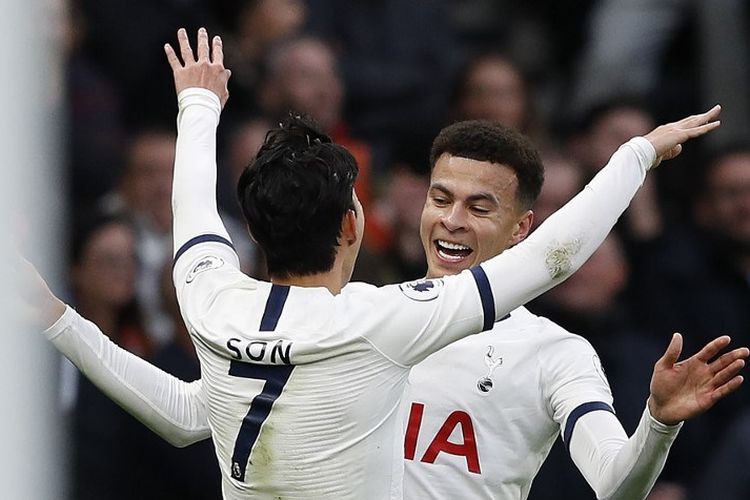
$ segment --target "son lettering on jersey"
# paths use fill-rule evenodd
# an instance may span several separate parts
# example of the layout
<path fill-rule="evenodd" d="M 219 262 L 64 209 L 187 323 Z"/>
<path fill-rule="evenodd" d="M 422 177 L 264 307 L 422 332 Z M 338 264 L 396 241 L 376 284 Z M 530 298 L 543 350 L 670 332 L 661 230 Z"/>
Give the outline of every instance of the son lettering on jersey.
<path fill-rule="evenodd" d="M 232 358 L 241 361 L 251 362 L 265 364 L 278 364 L 291 365 L 291 353 L 293 342 L 288 340 L 281 339 L 274 341 L 253 340 L 251 341 L 238 338 L 230 338 L 226 344 Z"/>
<path fill-rule="evenodd" d="M 481 470 L 475 432 L 471 416 L 464 411 L 455 410 L 447 418 L 431 441 L 419 462 L 433 464 L 441 452 L 453 455 L 465 457 L 468 471 L 477 474 L 481 474 Z M 424 403 L 412 402 L 410 410 L 404 444 L 404 455 L 406 460 L 415 460 L 416 453 L 425 407 Z M 449 439 L 455 428 L 460 426 L 462 442 L 451 442 Z"/>

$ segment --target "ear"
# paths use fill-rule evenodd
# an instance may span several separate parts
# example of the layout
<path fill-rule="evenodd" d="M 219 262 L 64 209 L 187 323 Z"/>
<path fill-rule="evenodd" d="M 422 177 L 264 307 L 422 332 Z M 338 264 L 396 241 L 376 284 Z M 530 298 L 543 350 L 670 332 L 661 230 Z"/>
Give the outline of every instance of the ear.
<path fill-rule="evenodd" d="M 352 245 L 357 242 L 359 238 L 358 231 L 356 214 L 354 209 L 348 209 L 342 220 L 340 243 L 343 244 Z"/>
<path fill-rule="evenodd" d="M 528 235 L 530 233 L 534 218 L 534 214 L 532 210 L 526 210 L 518 219 L 513 233 L 511 238 L 511 246 L 523 241 Z"/>

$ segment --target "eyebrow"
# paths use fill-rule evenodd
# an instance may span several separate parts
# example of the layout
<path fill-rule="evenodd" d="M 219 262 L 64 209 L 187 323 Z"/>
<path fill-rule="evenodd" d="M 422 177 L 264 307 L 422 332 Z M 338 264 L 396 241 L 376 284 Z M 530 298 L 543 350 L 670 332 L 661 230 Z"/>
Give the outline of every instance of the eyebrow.
<path fill-rule="evenodd" d="M 489 192 L 481 191 L 483 192 L 474 193 L 467 197 L 468 202 L 484 201 L 488 201 L 494 205 L 499 205 L 499 200 L 493 193 Z M 437 190 L 441 191 L 446 194 L 454 197 L 454 193 L 450 189 L 444 185 L 438 182 L 431 185 L 429 189 L 430 191 Z"/>

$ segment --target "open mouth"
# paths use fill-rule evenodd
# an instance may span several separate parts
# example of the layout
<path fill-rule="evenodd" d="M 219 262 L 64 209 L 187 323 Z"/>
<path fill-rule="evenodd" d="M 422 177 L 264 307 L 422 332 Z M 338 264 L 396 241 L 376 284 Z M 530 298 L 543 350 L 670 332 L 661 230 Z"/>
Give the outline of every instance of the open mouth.
<path fill-rule="evenodd" d="M 474 252 L 470 247 L 462 244 L 454 243 L 443 240 L 435 240 L 434 243 L 438 256 L 449 262 L 460 262 Z"/>

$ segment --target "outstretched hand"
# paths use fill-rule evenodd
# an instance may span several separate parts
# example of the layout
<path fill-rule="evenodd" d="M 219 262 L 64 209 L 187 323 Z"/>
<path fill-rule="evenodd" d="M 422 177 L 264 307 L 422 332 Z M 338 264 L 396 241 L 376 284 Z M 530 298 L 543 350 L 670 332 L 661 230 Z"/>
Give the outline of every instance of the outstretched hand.
<path fill-rule="evenodd" d="M 652 416 L 658 421 L 668 425 L 672 425 L 699 415 L 709 409 L 719 400 L 739 388 L 744 378 L 737 373 L 743 368 L 750 351 L 747 347 L 738 348 L 716 357 L 730 342 L 730 337 L 726 336 L 719 337 L 710 342 L 695 355 L 681 362 L 677 362 L 682 350 L 683 341 L 680 333 L 675 333 L 665 353 L 655 365 L 650 387 L 651 393 L 648 404 Z"/>
<path fill-rule="evenodd" d="M 721 106 L 717 105 L 704 113 L 690 116 L 678 121 L 659 126 L 644 137 L 651 142 L 656 151 L 657 159 L 653 167 L 658 166 L 661 161 L 674 158 L 682 152 L 682 144 L 689 140 L 703 135 L 719 127 L 721 122 L 716 119 L 721 111 Z"/>
<path fill-rule="evenodd" d="M 186 30 L 182 27 L 177 33 L 180 53 L 183 63 L 178 57 L 175 51 L 170 44 L 165 44 L 164 49 L 169 63 L 172 68 L 177 95 L 186 88 L 195 87 L 205 88 L 215 93 L 219 98 L 223 109 L 229 96 L 227 84 L 232 72 L 223 66 L 223 44 L 220 36 L 214 36 L 209 48 L 208 34 L 204 27 L 199 29 L 197 39 L 197 60 L 190 45 Z"/>

